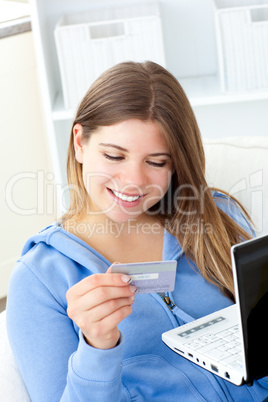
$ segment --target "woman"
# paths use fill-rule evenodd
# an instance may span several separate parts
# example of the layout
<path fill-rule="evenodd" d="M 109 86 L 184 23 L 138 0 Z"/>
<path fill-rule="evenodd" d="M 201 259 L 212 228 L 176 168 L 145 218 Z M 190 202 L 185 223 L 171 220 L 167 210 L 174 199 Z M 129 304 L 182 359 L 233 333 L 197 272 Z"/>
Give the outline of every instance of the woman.
<path fill-rule="evenodd" d="M 10 282 L 7 315 L 9 337 L 16 360 L 33 401 L 153 401 L 230 401 L 261 400 L 268 395 L 268 379 L 257 380 L 252 387 L 237 387 L 213 375 L 174 353 L 161 340 L 161 334 L 172 328 L 230 305 L 235 301 L 230 256 L 230 246 L 252 236 L 252 230 L 246 213 L 240 205 L 227 194 L 208 188 L 204 177 L 205 167 L 204 153 L 198 127 L 190 104 L 177 80 L 163 68 L 153 62 L 139 63 L 121 63 L 105 72 L 91 87 L 82 101 L 73 124 L 68 154 L 68 178 L 70 186 L 70 208 L 60 221 L 27 241 Z M 137 294 L 128 276 L 110 273 L 112 263 L 172 260 L 178 260 L 175 289 L 168 297 L 178 306 L 174 315 L 158 294 Z"/>

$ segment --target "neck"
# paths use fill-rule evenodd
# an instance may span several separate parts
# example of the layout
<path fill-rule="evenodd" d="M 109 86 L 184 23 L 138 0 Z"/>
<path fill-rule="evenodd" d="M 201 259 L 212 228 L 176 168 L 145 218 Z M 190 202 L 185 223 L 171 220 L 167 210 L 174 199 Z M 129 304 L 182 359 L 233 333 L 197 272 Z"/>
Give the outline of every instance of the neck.
<path fill-rule="evenodd" d="M 97 235 L 103 237 L 111 236 L 116 239 L 122 239 L 129 238 L 130 236 L 150 234 L 154 234 L 156 235 L 162 233 L 163 227 L 157 218 L 144 214 L 134 219 L 130 219 L 124 222 L 116 222 L 110 219 L 105 215 L 86 214 L 80 215 L 67 221 L 65 225 L 66 230 L 75 233 L 80 236 L 87 237 L 89 240 L 92 236 Z"/>

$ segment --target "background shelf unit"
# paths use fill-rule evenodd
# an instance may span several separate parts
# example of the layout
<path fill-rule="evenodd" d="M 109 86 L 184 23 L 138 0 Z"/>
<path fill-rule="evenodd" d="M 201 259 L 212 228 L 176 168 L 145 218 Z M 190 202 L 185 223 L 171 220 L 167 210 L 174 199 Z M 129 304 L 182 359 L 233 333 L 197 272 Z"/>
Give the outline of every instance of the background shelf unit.
<path fill-rule="evenodd" d="M 207 138 L 215 138 L 252 135 L 263 136 L 268 136 L 268 90 L 261 90 L 256 92 L 246 91 L 235 93 L 223 93 L 220 89 L 213 4 L 212 0 L 159 0 L 162 24 L 166 61 L 166 66 L 178 79 L 190 100 L 196 115 L 203 136 Z M 65 191 L 66 181 L 65 167 L 66 163 L 66 151 L 68 145 L 72 120 L 75 114 L 75 110 L 66 110 L 64 107 L 59 68 L 54 37 L 54 27 L 62 14 L 82 12 L 96 6 L 96 1 L 92 0 L 56 0 L 52 2 L 45 0 L 32 0 L 32 26 L 36 50 L 39 75 L 42 90 L 43 102 L 46 120 L 46 129 L 48 134 L 56 184 L 57 184 L 59 203 L 63 202 L 61 185 Z M 98 7 L 132 3 L 132 0 L 101 0 L 97 3 Z M 142 4 L 143 0 L 134 1 Z"/>

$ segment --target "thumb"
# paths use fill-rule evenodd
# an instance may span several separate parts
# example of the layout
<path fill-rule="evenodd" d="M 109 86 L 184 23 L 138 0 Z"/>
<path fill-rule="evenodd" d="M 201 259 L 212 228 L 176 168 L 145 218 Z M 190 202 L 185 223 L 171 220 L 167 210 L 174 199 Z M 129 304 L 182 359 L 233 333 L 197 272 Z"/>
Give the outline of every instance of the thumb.
<path fill-rule="evenodd" d="M 118 261 L 114 262 L 113 262 L 111 266 L 110 266 L 106 272 L 107 273 L 111 273 L 111 268 L 113 265 L 120 264 L 120 262 L 116 262 Z"/>

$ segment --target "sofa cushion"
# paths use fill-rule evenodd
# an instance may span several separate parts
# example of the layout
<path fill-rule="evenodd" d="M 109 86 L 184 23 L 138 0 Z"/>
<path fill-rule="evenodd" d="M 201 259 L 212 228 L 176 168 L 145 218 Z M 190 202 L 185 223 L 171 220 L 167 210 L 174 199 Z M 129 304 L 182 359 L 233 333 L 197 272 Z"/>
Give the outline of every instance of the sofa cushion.
<path fill-rule="evenodd" d="M 6 313 L 4 310 L 0 315 L 0 391 L 1 396 L 0 399 L 2 401 L 15 402 L 30 402 L 30 398 L 21 376 L 13 356 L 9 343 L 6 328 Z"/>
<path fill-rule="evenodd" d="M 245 207 L 251 216 L 256 227 L 255 230 L 257 236 L 268 233 L 268 137 L 250 137 L 232 137 L 220 139 L 203 139 L 206 157 L 206 177 L 209 185 L 225 190 L 238 199 Z"/>

